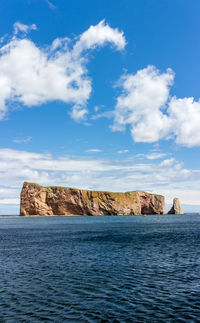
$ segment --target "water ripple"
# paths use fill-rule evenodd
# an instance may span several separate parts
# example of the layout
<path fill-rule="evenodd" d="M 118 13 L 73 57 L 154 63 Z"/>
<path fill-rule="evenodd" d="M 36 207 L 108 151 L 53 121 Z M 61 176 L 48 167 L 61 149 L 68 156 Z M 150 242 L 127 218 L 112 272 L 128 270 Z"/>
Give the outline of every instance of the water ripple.
<path fill-rule="evenodd" d="M 144 217 L 130 217 L 72 218 L 48 218 L 22 219 L 11 217 L 0 219 L 0 322 L 86 322 L 92 323 L 99 322 L 199 322 L 200 314 L 200 247 L 200 216 L 185 215 L 180 217 L 172 216 L 161 217 L 154 216 Z"/>

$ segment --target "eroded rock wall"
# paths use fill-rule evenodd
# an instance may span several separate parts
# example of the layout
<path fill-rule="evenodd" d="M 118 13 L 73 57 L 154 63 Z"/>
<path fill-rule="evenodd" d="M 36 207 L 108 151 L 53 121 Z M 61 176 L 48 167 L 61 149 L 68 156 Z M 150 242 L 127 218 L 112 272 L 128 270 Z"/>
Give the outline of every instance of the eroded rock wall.
<path fill-rule="evenodd" d="M 175 198 L 173 199 L 173 203 L 172 207 L 168 213 L 169 214 L 184 214 L 184 212 L 182 210 L 179 199 L 178 198 Z"/>
<path fill-rule="evenodd" d="M 25 216 L 38 215 L 42 216 L 49 215 L 119 215 L 154 214 L 165 214 L 165 205 L 164 196 L 158 195 L 137 191 L 122 193 L 118 193 L 98 191 L 80 190 L 80 189 L 57 187 L 54 186 L 50 187 L 44 187 L 37 184 L 25 182 L 22 189 L 21 194 L 20 215 Z"/>

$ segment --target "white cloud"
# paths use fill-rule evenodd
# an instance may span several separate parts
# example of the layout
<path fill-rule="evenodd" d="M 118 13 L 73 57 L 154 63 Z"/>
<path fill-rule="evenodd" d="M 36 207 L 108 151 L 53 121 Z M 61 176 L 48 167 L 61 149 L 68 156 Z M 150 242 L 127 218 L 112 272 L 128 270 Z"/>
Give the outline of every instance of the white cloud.
<path fill-rule="evenodd" d="M 48 4 L 48 5 L 50 9 L 55 10 L 56 8 L 56 7 L 51 1 L 47 0 L 44 1 Z"/>
<path fill-rule="evenodd" d="M 93 152 L 98 153 L 103 151 L 99 149 L 94 149 L 96 148 L 92 149 L 89 149 L 85 151 L 88 152 Z"/>
<path fill-rule="evenodd" d="M 120 32 L 116 27 L 115 29 L 111 28 L 108 24 L 105 24 L 105 20 L 102 20 L 100 23 L 94 26 L 90 26 L 90 28 L 81 35 L 79 39 L 76 43 L 73 50 L 75 55 L 78 56 L 84 51 L 89 49 L 93 49 L 97 47 L 98 46 L 103 46 L 106 44 L 104 43 L 109 43 L 114 44 L 117 49 L 120 50 L 124 49 L 124 48 L 126 44 L 125 38 L 123 32 Z"/>
<path fill-rule="evenodd" d="M 18 192 L 18 189 L 14 188 L 10 188 L 4 187 L 5 188 L 0 187 L 0 198 L 3 199 L 7 198 L 9 195 L 9 198 L 13 198 L 17 196 Z"/>
<path fill-rule="evenodd" d="M 90 119 L 95 120 L 97 120 L 101 118 L 113 118 L 114 116 L 114 112 L 112 111 L 103 111 L 105 112 L 97 113 L 95 114 L 90 117 Z"/>
<path fill-rule="evenodd" d="M 167 155 L 164 153 L 160 153 L 154 152 L 156 153 L 153 153 L 145 155 L 147 159 L 152 160 L 159 159 L 164 157 Z"/>
<path fill-rule="evenodd" d="M 200 206 L 200 192 L 198 189 L 194 190 L 178 189 L 175 188 L 171 190 L 162 189 L 160 190 L 160 194 L 164 195 L 166 199 L 166 203 L 171 204 L 174 197 L 178 197 L 182 203 L 183 204 L 185 204 L 195 206 L 195 205 Z M 199 206 L 199 210 L 200 212 L 200 208 Z"/>
<path fill-rule="evenodd" d="M 61 156 L 56 158 L 49 154 L 41 154 L 17 150 L 7 149 L 0 149 L 0 183 L 2 183 L 0 187 L 0 204 L 6 204 L 7 199 L 11 199 L 13 204 L 15 199 L 19 199 L 20 191 L 24 181 L 36 182 L 42 185 L 56 185 L 81 188 L 98 190 L 121 191 L 139 190 L 153 192 L 161 194 L 164 192 L 167 197 L 167 202 L 172 203 L 172 196 L 181 197 L 183 189 L 188 192 L 192 191 L 196 191 L 196 195 L 192 197 L 192 193 L 188 193 L 188 197 L 184 194 L 184 200 L 180 201 L 185 204 L 194 204 L 199 205 L 200 169 L 186 169 L 184 165 L 173 158 L 167 159 L 161 162 L 152 160 L 145 163 L 137 162 L 130 160 L 119 161 L 107 159 L 95 158 L 90 158 Z M 176 193 L 174 195 L 170 192 Z"/>
<path fill-rule="evenodd" d="M 14 198 L 16 199 L 12 199 L 8 198 L 9 199 L 0 199 L 0 205 L 4 204 L 8 205 L 12 204 L 16 205 L 20 203 L 20 199 Z"/>
<path fill-rule="evenodd" d="M 32 137 L 30 136 L 25 137 L 27 138 L 20 138 L 22 139 L 17 138 L 13 139 L 13 142 L 21 144 L 19 143 L 27 143 L 31 141 L 32 139 Z"/>
<path fill-rule="evenodd" d="M 29 107 L 42 104 L 54 100 L 59 100 L 73 105 L 71 116 L 76 120 L 84 119 L 87 112 L 86 104 L 90 96 L 92 87 L 91 80 L 87 75 L 87 71 L 86 64 L 88 60 L 86 51 L 93 49 L 98 46 L 102 46 L 109 42 L 115 46 L 117 50 L 123 49 L 125 45 L 125 40 L 122 32 L 112 28 L 103 21 L 95 26 L 91 26 L 87 31 L 80 35 L 73 46 L 71 41 L 67 38 L 59 39 L 55 39 L 51 46 L 43 48 L 37 47 L 34 42 L 26 38 L 20 38 L 14 37 L 5 45 L 0 48 L 0 118 L 2 119 L 5 115 L 11 102 L 17 102 Z M 16 33 L 19 31 L 27 32 L 31 29 L 35 29 L 35 25 L 27 26 L 17 22 L 14 27 Z"/>
<path fill-rule="evenodd" d="M 200 99 L 197 103 L 192 97 L 188 98 L 178 99 L 175 97 L 173 97 L 169 104 L 168 112 L 173 123 L 173 132 L 176 138 L 177 143 L 188 147 L 199 146 L 200 144 Z"/>
<path fill-rule="evenodd" d="M 135 156 L 136 158 L 143 159 L 155 160 L 158 159 L 165 157 L 168 154 L 164 153 L 156 152 L 151 152 L 153 153 L 145 154 L 141 154 L 143 153 L 137 154 Z"/>
<path fill-rule="evenodd" d="M 165 159 L 165 160 L 161 162 L 161 166 L 168 167 L 172 166 L 174 164 L 175 160 L 174 158 L 168 158 L 170 159 Z"/>
<path fill-rule="evenodd" d="M 150 143 L 155 142 L 161 139 L 167 139 L 175 137 L 176 143 L 189 147 L 200 146 L 200 101 L 195 102 L 193 98 L 189 98 L 177 99 L 176 97 L 170 98 L 169 89 L 173 82 L 174 76 L 172 70 L 168 69 L 166 73 L 162 73 L 153 66 L 148 66 L 147 68 L 140 70 L 135 74 L 127 74 L 122 77 L 119 84 L 122 88 L 122 94 L 118 97 L 114 112 L 114 120 L 113 131 L 117 130 L 121 131 L 125 129 L 126 125 L 130 125 L 131 129 L 131 134 L 135 142 L 145 142 Z"/>
<path fill-rule="evenodd" d="M 166 73 L 161 74 L 154 66 L 149 66 L 146 68 L 139 71 L 135 74 L 125 75 L 121 78 L 120 83 L 123 89 L 123 93 L 117 98 L 117 102 L 115 110 L 115 117 L 113 130 L 123 130 L 127 124 L 131 124 L 131 132 L 132 136 L 136 142 L 153 142 L 158 140 L 161 138 L 166 136 L 169 126 L 169 121 L 167 115 L 163 114 L 162 110 L 164 109 L 169 95 L 169 86 L 172 84 L 174 76 L 172 70 L 168 69 Z"/>
<path fill-rule="evenodd" d="M 116 153 L 120 154 L 124 154 L 129 152 L 129 150 L 127 149 L 123 150 L 120 150 Z"/>
<path fill-rule="evenodd" d="M 14 27 L 14 33 L 15 35 L 19 33 L 20 32 L 22 32 L 26 34 L 27 33 L 31 31 L 32 30 L 37 30 L 37 26 L 34 24 L 30 25 L 26 25 L 19 22 L 16 22 L 13 27 Z"/>

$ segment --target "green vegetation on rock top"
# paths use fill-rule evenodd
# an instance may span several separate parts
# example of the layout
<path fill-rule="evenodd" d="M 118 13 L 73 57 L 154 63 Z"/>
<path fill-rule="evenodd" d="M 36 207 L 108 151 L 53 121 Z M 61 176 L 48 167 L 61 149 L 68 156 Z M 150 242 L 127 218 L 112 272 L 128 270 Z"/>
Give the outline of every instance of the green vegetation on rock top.
<path fill-rule="evenodd" d="M 82 191 L 86 191 L 100 193 L 117 194 L 126 194 L 137 193 L 137 192 L 153 195 L 162 197 L 162 195 L 151 193 L 146 192 L 142 191 L 135 191 L 119 192 L 103 191 L 92 190 L 82 189 L 68 187 L 56 186 L 43 186 L 36 183 L 24 182 L 24 184 L 34 185 L 39 187 L 43 187 L 47 189 L 69 189 Z"/>

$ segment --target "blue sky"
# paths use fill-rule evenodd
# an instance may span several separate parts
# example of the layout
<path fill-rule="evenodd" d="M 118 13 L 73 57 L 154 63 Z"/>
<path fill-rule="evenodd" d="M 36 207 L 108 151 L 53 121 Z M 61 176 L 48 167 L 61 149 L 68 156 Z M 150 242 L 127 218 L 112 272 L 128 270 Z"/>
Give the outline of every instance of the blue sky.
<path fill-rule="evenodd" d="M 171 204 L 173 196 L 179 197 L 185 211 L 200 211 L 200 169 L 199 165 L 200 127 L 200 84 L 199 79 L 200 69 L 199 16 L 200 4 L 198 0 L 187 1 L 183 0 L 163 1 L 151 0 L 68 1 L 62 0 L 2 0 L 0 4 L 0 19 L 1 23 L 0 36 L 0 214 L 17 214 L 19 210 L 19 196 L 23 181 L 37 182 L 43 185 L 59 185 L 90 189 L 118 191 L 143 190 L 165 195 L 167 205 Z"/>

